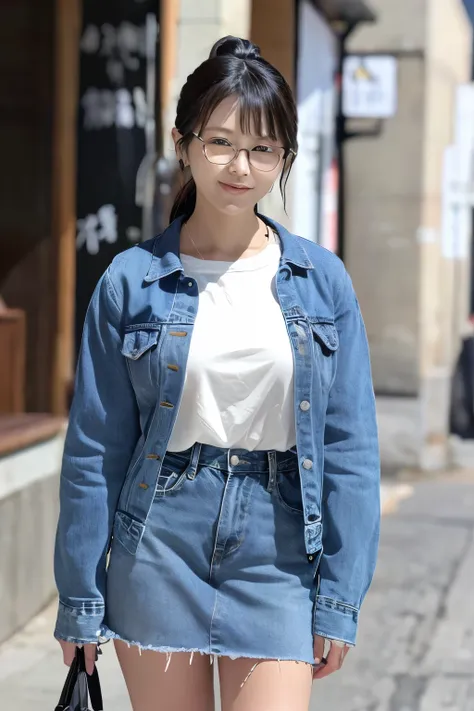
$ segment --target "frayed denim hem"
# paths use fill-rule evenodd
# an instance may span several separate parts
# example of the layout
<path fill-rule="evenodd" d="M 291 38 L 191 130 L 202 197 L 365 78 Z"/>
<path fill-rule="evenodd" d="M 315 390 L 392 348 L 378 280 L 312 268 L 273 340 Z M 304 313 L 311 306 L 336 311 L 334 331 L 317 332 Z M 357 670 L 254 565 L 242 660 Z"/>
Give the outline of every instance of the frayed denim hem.
<path fill-rule="evenodd" d="M 199 648 L 176 647 L 164 646 L 144 645 L 139 642 L 125 639 L 102 624 L 101 633 L 101 638 L 107 640 L 115 640 L 125 643 L 129 648 L 137 646 L 140 656 L 143 651 L 151 651 L 166 654 L 167 659 L 165 671 L 167 671 L 171 662 L 172 653 L 186 653 L 190 654 L 190 659 L 189 663 L 191 666 L 195 654 L 199 654 L 202 656 L 209 656 L 211 666 L 215 660 L 222 657 L 230 658 L 231 660 L 242 659 L 252 659 L 256 660 L 244 682 L 245 683 L 251 674 L 260 662 L 269 661 L 285 662 L 290 661 L 299 664 L 306 664 L 312 668 L 314 663 L 304 659 L 266 657 L 248 654 L 234 654 L 221 652 L 217 653 L 213 652 L 209 649 L 204 650 Z"/>
<path fill-rule="evenodd" d="M 80 646 L 88 645 L 92 644 L 96 645 L 101 643 L 102 641 L 98 634 L 95 640 L 89 639 L 81 638 L 60 634 L 55 631 L 53 636 L 56 640 L 71 643 Z"/>

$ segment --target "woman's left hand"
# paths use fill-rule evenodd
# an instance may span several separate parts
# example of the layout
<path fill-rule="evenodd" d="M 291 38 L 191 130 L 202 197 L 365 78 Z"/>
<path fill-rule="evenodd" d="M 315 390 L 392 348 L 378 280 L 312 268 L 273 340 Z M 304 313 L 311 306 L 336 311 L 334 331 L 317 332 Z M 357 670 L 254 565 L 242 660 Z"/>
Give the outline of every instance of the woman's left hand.
<path fill-rule="evenodd" d="M 350 645 L 338 640 L 327 640 L 330 645 L 330 649 L 326 657 L 324 657 L 324 651 L 326 638 L 316 635 L 314 638 L 314 652 L 315 666 L 313 672 L 313 679 L 321 679 L 342 668 L 345 657 L 350 649 Z"/>

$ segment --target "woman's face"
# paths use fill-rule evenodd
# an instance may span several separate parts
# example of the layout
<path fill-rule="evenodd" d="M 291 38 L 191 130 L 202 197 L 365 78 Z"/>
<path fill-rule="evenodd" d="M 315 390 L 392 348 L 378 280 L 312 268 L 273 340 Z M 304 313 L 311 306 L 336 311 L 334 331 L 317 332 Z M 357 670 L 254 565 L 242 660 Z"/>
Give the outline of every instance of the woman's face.
<path fill-rule="evenodd" d="M 283 157 L 274 168 L 272 164 L 277 162 L 277 156 L 285 154 L 280 142 L 272 140 L 268 135 L 261 136 L 254 134 L 255 127 L 251 125 L 252 133 L 243 133 L 240 126 L 240 112 L 238 98 L 231 96 L 221 102 L 211 115 L 207 124 L 199 134 L 199 126 L 195 131 L 208 146 L 207 151 L 211 159 L 216 156 L 222 162 L 230 152 L 229 145 L 231 144 L 238 149 L 247 149 L 252 157 L 249 162 L 249 154 L 245 151 L 240 151 L 233 161 L 225 165 L 212 163 L 206 158 L 202 141 L 194 137 L 191 141 L 186 154 L 179 155 L 190 169 L 196 185 L 198 197 L 209 203 L 220 211 L 230 215 L 250 210 L 268 193 L 283 168 Z M 251 164 L 252 160 L 266 168 L 270 166 L 271 170 L 261 170 Z M 179 140 L 180 134 L 174 128 L 173 135 L 175 143 Z M 265 126 L 262 131 L 266 133 Z"/>

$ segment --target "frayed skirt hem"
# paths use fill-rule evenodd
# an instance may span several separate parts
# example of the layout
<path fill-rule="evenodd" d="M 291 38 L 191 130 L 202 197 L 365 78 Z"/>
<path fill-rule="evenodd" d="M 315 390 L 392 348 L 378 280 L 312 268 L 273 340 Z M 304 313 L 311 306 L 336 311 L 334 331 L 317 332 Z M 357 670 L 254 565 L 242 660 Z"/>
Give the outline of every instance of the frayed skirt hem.
<path fill-rule="evenodd" d="M 108 641 L 112 640 L 122 642 L 129 647 L 137 647 L 140 655 L 144 651 L 152 651 L 165 654 L 169 657 L 167 663 L 167 668 L 171 660 L 171 655 L 175 653 L 187 653 L 191 655 L 190 660 L 190 664 L 192 663 L 194 654 L 198 654 L 210 657 L 210 665 L 217 658 L 225 657 L 233 660 L 240 659 L 252 659 L 256 661 L 274 661 L 283 662 L 290 661 L 309 665 L 313 666 L 315 662 L 311 662 L 306 659 L 298 659 L 293 656 L 283 657 L 249 654 L 216 652 L 209 648 L 204 649 L 200 648 L 145 645 L 140 642 L 126 639 L 106 626 L 102 624 L 101 635 L 101 639 Z"/>

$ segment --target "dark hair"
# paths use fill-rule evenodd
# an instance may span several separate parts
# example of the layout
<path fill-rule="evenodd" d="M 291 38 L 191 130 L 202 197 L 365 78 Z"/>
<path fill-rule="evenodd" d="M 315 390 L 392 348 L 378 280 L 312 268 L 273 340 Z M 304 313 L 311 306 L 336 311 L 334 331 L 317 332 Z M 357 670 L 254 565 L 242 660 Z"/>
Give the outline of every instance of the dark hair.
<path fill-rule="evenodd" d="M 280 72 L 260 56 L 260 49 L 248 40 L 228 36 L 219 40 L 213 47 L 209 57 L 189 76 L 181 91 L 177 106 L 176 127 L 181 134 L 180 145 L 186 150 L 193 137 L 192 132 L 205 126 L 216 107 L 229 95 L 237 95 L 240 100 L 241 131 L 249 132 L 252 120 L 261 135 L 264 120 L 272 140 L 282 140 L 285 150 L 284 165 L 280 181 L 280 188 L 285 205 L 285 188 L 297 150 L 297 110 L 290 87 Z M 171 210 L 170 221 L 181 215 L 189 217 L 194 210 L 196 201 L 196 185 L 191 177 L 179 191 Z"/>

